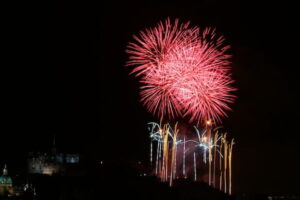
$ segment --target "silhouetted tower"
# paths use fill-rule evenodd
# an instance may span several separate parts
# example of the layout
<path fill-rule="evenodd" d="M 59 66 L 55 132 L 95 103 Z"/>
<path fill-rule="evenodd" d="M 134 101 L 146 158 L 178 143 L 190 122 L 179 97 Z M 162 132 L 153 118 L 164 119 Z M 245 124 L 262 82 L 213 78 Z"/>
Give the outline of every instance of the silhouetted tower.
<path fill-rule="evenodd" d="M 52 150 L 52 154 L 55 155 L 57 154 L 56 143 L 56 137 L 54 134 L 53 143 Z"/>

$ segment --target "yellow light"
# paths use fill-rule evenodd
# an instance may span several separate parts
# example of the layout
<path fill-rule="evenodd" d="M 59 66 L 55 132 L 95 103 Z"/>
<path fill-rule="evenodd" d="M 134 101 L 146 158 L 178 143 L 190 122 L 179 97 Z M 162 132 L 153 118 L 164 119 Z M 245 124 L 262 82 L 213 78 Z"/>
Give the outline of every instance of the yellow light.
<path fill-rule="evenodd" d="M 211 120 L 207 120 L 206 123 L 207 125 L 211 125 Z"/>

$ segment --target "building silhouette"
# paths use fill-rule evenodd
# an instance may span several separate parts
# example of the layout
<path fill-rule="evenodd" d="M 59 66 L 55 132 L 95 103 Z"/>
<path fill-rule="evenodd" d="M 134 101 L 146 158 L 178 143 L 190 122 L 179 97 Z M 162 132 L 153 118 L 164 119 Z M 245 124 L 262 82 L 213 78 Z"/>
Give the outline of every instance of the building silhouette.
<path fill-rule="evenodd" d="M 8 172 L 6 164 L 5 165 L 3 171 L 3 173 L 1 177 L 0 178 L 0 196 L 7 196 L 8 194 L 12 194 L 13 192 L 13 185 L 12 180 L 10 176 L 8 176 Z"/>
<path fill-rule="evenodd" d="M 67 166 L 71 165 L 75 165 L 79 163 L 79 154 L 76 153 L 74 154 L 59 152 L 57 151 L 56 144 L 56 140 L 55 136 L 54 136 L 52 148 L 50 153 L 33 152 L 29 153 L 27 161 L 28 165 L 28 173 L 35 174 L 43 174 L 47 175 L 60 174 L 64 174 Z"/>

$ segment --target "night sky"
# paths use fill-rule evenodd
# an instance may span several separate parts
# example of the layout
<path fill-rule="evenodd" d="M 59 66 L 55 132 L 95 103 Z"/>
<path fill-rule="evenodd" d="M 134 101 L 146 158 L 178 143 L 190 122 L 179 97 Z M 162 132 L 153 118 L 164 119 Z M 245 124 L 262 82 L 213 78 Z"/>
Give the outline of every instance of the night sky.
<path fill-rule="evenodd" d="M 299 129 L 299 98 L 299 47 L 298 14 L 295 5 L 258 3 L 247 4 L 235 2 L 201 1 L 197 3 L 190 1 L 179 1 L 164 3 L 118 3 L 91 5 L 60 3 L 49 5 L 14 5 L 8 8 L 4 20 L 2 42 L 4 43 L 2 57 L 1 77 L 2 81 L 1 127 L 0 164 L 7 162 L 12 168 L 21 167 L 28 151 L 49 151 L 55 134 L 59 151 L 84 153 L 91 160 L 148 161 L 149 141 L 146 123 L 157 119 L 147 112 L 139 102 L 138 84 L 134 76 L 128 76 L 130 69 L 125 67 L 127 56 L 125 50 L 127 42 L 132 41 L 132 35 L 147 27 L 152 27 L 159 21 L 169 17 L 173 19 L 179 18 L 183 21 L 190 20 L 192 25 L 203 27 L 209 26 L 214 27 L 225 36 L 227 43 L 231 45 L 232 63 L 232 75 L 235 80 L 234 86 L 238 88 L 236 94 L 239 98 L 232 106 L 233 110 L 223 122 L 224 129 L 237 141 L 234 151 L 233 190 L 237 193 L 256 193 L 299 194 L 300 165 L 299 146 L 300 142 Z"/>

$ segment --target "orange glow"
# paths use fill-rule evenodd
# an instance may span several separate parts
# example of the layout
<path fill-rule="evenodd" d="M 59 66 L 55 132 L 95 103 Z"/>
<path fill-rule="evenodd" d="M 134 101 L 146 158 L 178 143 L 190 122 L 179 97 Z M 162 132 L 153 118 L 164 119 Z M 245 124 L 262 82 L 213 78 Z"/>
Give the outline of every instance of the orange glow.
<path fill-rule="evenodd" d="M 206 123 L 209 127 L 212 123 L 211 120 L 207 120 Z"/>

